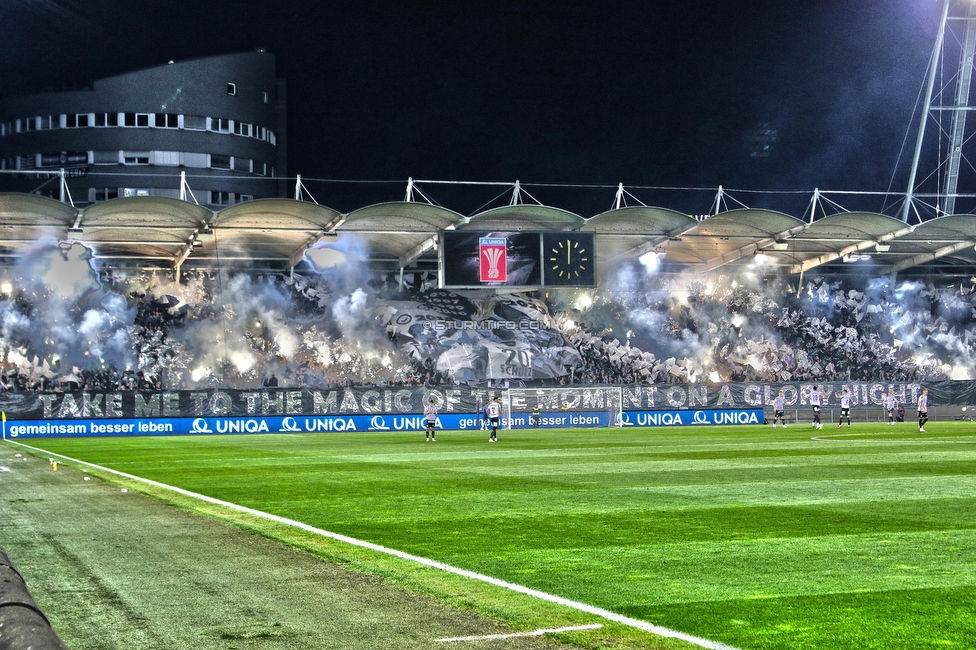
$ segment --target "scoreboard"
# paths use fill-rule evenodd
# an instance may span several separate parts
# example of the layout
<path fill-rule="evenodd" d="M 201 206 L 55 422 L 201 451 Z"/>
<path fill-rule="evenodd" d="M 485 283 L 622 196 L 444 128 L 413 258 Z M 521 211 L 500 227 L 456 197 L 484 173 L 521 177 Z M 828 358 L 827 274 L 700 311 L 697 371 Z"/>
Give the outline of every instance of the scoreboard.
<path fill-rule="evenodd" d="M 442 288 L 533 287 L 594 287 L 596 282 L 595 265 L 594 233 L 571 231 L 526 232 L 442 231 L 440 236 L 439 257 L 439 283 Z"/>

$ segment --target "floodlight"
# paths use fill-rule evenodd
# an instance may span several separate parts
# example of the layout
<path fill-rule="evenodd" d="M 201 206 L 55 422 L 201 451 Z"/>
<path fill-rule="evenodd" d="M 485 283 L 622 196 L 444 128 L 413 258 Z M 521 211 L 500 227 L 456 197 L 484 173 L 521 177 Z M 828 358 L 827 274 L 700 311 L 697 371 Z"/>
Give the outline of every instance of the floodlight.
<path fill-rule="evenodd" d="M 875 249 L 877 252 L 888 252 L 890 249 L 890 244 L 889 244 L 880 243 L 876 244 Z"/>

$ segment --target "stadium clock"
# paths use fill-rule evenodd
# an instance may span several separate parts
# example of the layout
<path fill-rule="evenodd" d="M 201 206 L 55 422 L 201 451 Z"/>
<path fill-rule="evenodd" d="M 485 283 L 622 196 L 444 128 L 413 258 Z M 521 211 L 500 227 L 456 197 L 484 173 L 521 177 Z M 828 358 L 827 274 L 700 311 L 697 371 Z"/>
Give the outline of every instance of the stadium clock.
<path fill-rule="evenodd" d="M 543 262 L 545 270 L 544 286 L 594 286 L 594 266 L 595 258 L 592 233 L 570 232 L 555 232 L 553 233 L 543 233 Z"/>

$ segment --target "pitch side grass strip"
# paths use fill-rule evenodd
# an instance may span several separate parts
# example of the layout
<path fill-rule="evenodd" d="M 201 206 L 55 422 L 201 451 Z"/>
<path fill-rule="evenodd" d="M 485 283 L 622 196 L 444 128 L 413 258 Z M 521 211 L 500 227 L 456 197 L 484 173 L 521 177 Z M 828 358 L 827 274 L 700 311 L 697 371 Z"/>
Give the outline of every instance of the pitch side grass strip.
<path fill-rule="evenodd" d="M 541 636 L 545 634 L 554 634 L 573 631 L 593 630 L 602 628 L 602 624 L 592 624 L 588 625 L 575 626 L 547 629 L 540 629 L 532 631 L 519 633 L 501 634 L 445 638 L 435 640 L 439 643 L 452 642 L 467 642 L 487 640 L 496 640 L 527 637 Z"/>
<path fill-rule="evenodd" d="M 584 612 L 595 616 L 662 637 L 678 639 L 709 650 L 739 650 L 734 647 L 618 614 L 611 611 L 477 573 L 373 543 L 317 528 L 298 521 L 282 517 L 197 493 L 74 458 L 22 443 L 8 440 L 11 444 L 116 475 L 127 479 L 144 483 L 160 489 L 171 491 L 181 495 L 299 529 L 313 534 L 399 558 L 500 587 Z"/>

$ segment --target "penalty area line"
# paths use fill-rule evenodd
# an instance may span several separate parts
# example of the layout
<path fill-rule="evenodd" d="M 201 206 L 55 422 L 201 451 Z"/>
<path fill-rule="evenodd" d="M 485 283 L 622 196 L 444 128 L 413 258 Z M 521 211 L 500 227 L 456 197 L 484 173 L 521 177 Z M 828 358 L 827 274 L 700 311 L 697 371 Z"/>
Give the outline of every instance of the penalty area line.
<path fill-rule="evenodd" d="M 678 639 L 709 650 L 740 650 L 735 647 L 622 615 L 609 610 L 582 603 L 482 574 L 352 537 L 311 526 L 301 522 L 187 490 L 46 450 L 19 442 L 7 439 L 6 442 L 135 481 L 218 506 L 291 527 L 316 535 L 388 555 L 453 574 L 489 584 L 555 604 L 563 606 L 662 637 Z"/>
<path fill-rule="evenodd" d="M 438 639 L 434 640 L 439 643 L 454 642 L 463 642 L 487 640 L 495 640 L 526 637 L 534 637 L 549 634 L 573 631 L 593 630 L 602 628 L 602 624 L 590 624 L 586 625 L 565 627 L 548 629 L 540 629 L 528 632 L 475 636 L 457 637 Z"/>

